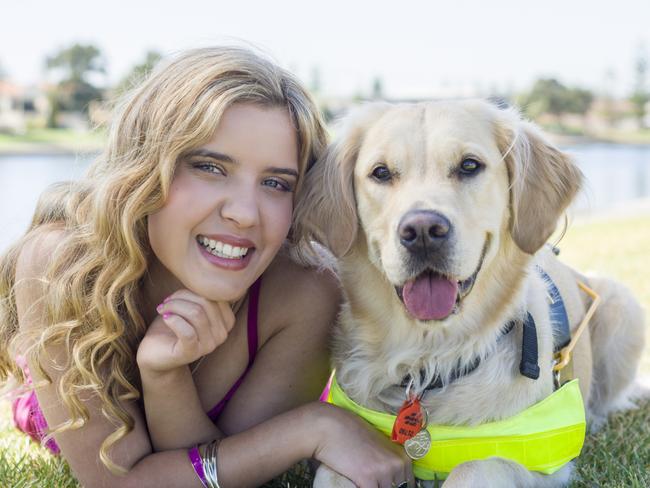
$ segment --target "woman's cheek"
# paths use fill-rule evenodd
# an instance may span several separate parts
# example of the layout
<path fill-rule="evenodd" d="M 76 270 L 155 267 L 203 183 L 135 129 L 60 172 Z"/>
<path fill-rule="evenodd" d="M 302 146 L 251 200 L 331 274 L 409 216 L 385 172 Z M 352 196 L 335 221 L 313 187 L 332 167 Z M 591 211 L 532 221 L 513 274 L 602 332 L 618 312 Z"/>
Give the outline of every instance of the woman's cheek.
<path fill-rule="evenodd" d="M 280 204 L 269 207 L 270 210 L 267 222 L 270 224 L 270 228 L 273 229 L 274 236 L 277 235 L 276 239 L 279 244 L 278 245 L 282 244 L 282 243 L 287 236 L 291 227 L 293 211 L 293 202 L 288 199 L 288 202 L 281 202 Z"/>

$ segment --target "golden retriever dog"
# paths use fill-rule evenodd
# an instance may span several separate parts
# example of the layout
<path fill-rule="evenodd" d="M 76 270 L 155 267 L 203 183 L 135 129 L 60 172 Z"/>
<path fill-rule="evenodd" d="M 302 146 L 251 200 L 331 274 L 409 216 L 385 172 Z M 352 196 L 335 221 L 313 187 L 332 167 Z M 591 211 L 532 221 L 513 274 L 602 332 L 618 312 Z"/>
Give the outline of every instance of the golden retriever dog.
<path fill-rule="evenodd" d="M 514 109 L 501 109 L 486 101 L 466 100 L 393 105 L 384 103 L 366 105 L 345 119 L 332 146 L 307 177 L 303 203 L 296 209 L 300 233 L 334 251 L 345 298 L 333 346 L 333 362 L 339 387 L 357 404 L 375 411 L 396 414 L 406 399 L 406 386 L 420 397 L 430 425 L 472 426 L 508 419 L 554 393 L 554 332 L 549 307 L 548 276 L 562 295 L 571 331 L 581 322 L 593 300 L 576 285 L 581 280 L 600 295 L 602 301 L 573 350 L 573 374 L 578 378 L 588 421 L 599 425 L 612 410 L 632 406 L 628 399 L 644 344 L 643 311 L 627 289 L 612 280 L 583 276 L 560 262 L 546 243 L 581 185 L 582 175 L 569 157 L 551 144 L 532 123 L 524 121 Z M 530 471 L 518 463 L 497 456 L 461 463 L 450 471 L 443 486 L 563 486 L 570 480 L 572 466 L 570 462 L 551 475 Z M 534 319 L 535 361 L 532 374 L 522 374 L 522 336 L 527 313 Z M 349 487 L 351 482 L 322 465 L 313 484 L 318 487 Z M 436 379 L 441 387 L 426 388 Z"/>

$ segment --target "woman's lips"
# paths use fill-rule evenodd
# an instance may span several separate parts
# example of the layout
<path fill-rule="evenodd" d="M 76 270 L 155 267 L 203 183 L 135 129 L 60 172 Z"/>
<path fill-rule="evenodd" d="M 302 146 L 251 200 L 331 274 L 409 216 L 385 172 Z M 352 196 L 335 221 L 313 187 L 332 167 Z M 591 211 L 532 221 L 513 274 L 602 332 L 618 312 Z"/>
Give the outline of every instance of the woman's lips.
<path fill-rule="evenodd" d="M 254 243 L 248 239 L 243 238 L 229 235 L 221 234 L 200 234 L 209 239 L 222 242 L 225 244 L 229 244 L 234 247 L 238 247 L 251 248 L 255 247 Z"/>
<path fill-rule="evenodd" d="M 255 253 L 255 248 L 249 249 L 246 255 L 241 258 L 228 258 L 217 256 L 211 253 L 196 240 L 196 243 L 202 256 L 211 264 L 224 269 L 235 271 L 243 269 L 251 262 L 251 256 Z"/>

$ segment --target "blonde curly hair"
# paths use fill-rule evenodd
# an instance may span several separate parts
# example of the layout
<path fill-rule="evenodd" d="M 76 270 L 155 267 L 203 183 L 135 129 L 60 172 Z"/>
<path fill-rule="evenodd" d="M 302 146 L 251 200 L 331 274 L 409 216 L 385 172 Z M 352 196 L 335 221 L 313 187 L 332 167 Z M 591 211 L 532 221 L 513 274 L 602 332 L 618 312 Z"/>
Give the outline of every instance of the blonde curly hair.
<path fill-rule="evenodd" d="M 236 45 L 187 51 L 160 65 L 140 85 L 124 96 L 116 106 L 105 150 L 92 165 L 83 181 L 54 185 L 42 196 L 27 234 L 9 249 L 0 260 L 0 381 L 7 382 L 11 377 L 24 380 L 22 372 L 13 359 L 21 344 L 31 344 L 26 350 L 20 350 L 51 384 L 41 362 L 46 346 L 63 344 L 70 358 L 56 388 L 71 416 L 68 421 L 52 429 L 51 433 L 80 428 L 89 420 L 89 414 L 79 395 L 91 392 L 101 398 L 103 415 L 117 427 L 102 443 L 99 454 L 104 465 L 116 474 L 125 470 L 111 461 L 109 450 L 133 429 L 134 421 L 120 402 L 140 399 L 140 384 L 135 360 L 137 348 L 147 327 L 139 311 L 142 284 L 151 252 L 147 231 L 147 216 L 160 209 L 166 200 L 177 162 L 185 153 L 210 141 L 225 110 L 234 103 L 252 103 L 267 107 L 286 107 L 290 113 L 298 135 L 300 177 L 295 198 L 300 199 L 300 183 L 305 172 L 315 161 L 326 144 L 325 128 L 315 103 L 293 76 L 254 51 Z M 46 284 L 45 304 L 47 327 L 25 342 L 26 332 L 20 330 L 14 291 L 16 264 L 23 245 L 48 223 L 65 228 L 63 241 L 58 243 L 43 277 Z"/>

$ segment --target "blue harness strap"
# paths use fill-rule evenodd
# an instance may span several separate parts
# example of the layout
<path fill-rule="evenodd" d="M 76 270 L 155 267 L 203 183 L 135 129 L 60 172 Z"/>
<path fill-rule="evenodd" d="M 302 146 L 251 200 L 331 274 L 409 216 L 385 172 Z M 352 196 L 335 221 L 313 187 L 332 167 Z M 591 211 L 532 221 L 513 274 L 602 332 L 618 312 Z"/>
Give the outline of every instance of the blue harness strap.
<path fill-rule="evenodd" d="M 562 297 L 557 287 L 551 278 L 541 267 L 537 266 L 537 270 L 544 281 L 546 285 L 548 294 L 551 301 L 549 305 L 549 309 L 553 332 L 554 342 L 554 353 L 568 345 L 571 340 L 571 334 L 568 316 Z"/>
<path fill-rule="evenodd" d="M 562 297 L 557 287 L 549 275 L 541 267 L 535 266 L 538 272 L 544 281 L 550 301 L 549 306 L 549 312 L 553 333 L 554 352 L 557 352 L 569 344 L 571 340 L 571 334 L 568 316 Z M 520 373 L 525 376 L 531 379 L 538 379 L 539 375 L 537 339 L 535 322 L 531 314 L 528 312 L 526 318 L 523 324 L 522 345 L 522 354 L 520 366 Z"/>

